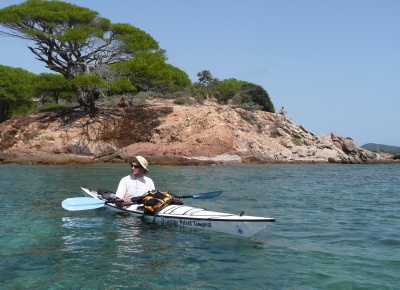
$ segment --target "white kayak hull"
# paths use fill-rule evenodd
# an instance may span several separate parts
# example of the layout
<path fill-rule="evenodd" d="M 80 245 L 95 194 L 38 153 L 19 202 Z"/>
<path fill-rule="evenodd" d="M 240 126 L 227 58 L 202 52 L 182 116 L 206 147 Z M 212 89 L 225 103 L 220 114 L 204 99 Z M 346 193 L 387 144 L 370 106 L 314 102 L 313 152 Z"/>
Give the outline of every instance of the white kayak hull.
<path fill-rule="evenodd" d="M 174 227 L 184 227 L 196 229 L 201 229 L 214 231 L 244 237 L 249 237 L 257 233 L 266 227 L 271 222 L 275 222 L 275 218 L 255 217 L 256 216 L 237 215 L 226 213 L 210 211 L 200 208 L 196 208 L 184 205 L 169 205 L 158 213 L 156 217 L 147 215 L 140 208 L 142 205 L 135 204 L 121 208 L 112 203 L 106 203 L 105 207 L 111 211 L 128 213 L 131 215 L 144 218 L 155 222 L 159 224 Z M 100 195 L 95 191 L 85 188 L 81 188 L 84 195 L 91 198 L 102 199 Z"/>

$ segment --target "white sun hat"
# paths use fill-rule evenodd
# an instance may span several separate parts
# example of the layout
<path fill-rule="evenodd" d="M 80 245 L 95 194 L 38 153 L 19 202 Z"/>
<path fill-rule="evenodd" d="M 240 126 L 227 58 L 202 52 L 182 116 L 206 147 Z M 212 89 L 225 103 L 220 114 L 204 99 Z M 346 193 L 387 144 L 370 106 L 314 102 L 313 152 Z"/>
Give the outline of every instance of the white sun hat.
<path fill-rule="evenodd" d="M 148 167 L 148 162 L 144 157 L 140 156 L 132 156 L 134 157 L 130 157 L 128 161 L 131 165 L 134 162 L 136 162 L 140 164 L 145 170 L 146 174 L 149 170 Z"/>

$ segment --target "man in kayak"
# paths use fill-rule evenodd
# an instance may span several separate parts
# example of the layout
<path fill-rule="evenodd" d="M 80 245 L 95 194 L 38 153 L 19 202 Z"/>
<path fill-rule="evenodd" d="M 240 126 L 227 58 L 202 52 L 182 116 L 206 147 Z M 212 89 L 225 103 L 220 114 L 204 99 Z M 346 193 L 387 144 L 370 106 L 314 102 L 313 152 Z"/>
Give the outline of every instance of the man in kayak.
<path fill-rule="evenodd" d="M 140 156 L 135 156 L 128 159 L 132 172 L 130 175 L 126 176 L 121 179 L 116 192 L 116 205 L 120 206 L 132 204 L 131 197 L 139 197 L 152 190 L 155 190 L 155 186 L 152 179 L 144 175 L 149 172 L 148 167 L 148 162 L 144 157 Z"/>

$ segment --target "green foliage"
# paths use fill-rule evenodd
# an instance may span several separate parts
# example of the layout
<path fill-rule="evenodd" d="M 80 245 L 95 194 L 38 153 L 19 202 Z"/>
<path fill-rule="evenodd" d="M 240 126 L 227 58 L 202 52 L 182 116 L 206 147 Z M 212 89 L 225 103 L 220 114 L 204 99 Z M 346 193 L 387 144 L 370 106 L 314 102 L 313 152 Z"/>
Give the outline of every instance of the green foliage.
<path fill-rule="evenodd" d="M 35 111 L 38 112 L 53 112 L 61 110 L 65 108 L 65 106 L 58 104 L 51 103 L 53 104 L 46 104 L 37 108 Z"/>
<path fill-rule="evenodd" d="M 199 82 L 196 82 L 191 85 L 190 90 L 192 94 L 193 95 L 197 98 L 205 98 L 208 96 L 217 96 L 219 93 L 219 80 L 213 77 L 209 70 L 203 70 L 196 75 L 199 77 Z"/>
<path fill-rule="evenodd" d="M 204 70 L 198 73 L 197 72 L 198 79 L 199 77 L 199 81 L 198 83 L 199 85 L 207 87 L 208 86 L 213 82 L 214 78 L 212 76 L 211 72 L 208 70 Z"/>
<path fill-rule="evenodd" d="M 152 38 L 141 30 L 129 24 L 123 24 L 120 23 L 111 25 L 111 30 L 115 35 L 116 39 L 121 40 L 121 50 L 127 53 L 146 51 L 152 51 L 158 48 L 158 43 Z"/>
<path fill-rule="evenodd" d="M 45 73 L 41 73 L 41 74 L 37 76 L 34 85 L 34 92 L 36 96 L 42 99 L 42 104 L 46 103 L 46 99 L 51 99 L 57 104 L 61 98 L 62 99 L 70 101 L 74 93 L 72 90 L 70 85 L 66 79 L 62 76 L 58 74 Z"/>
<path fill-rule="evenodd" d="M 89 9 L 65 2 L 54 0 L 28 0 L 20 4 L 7 7 L 0 10 L 0 23 L 6 30 L 0 31 L 3 35 L 15 37 L 30 41 L 34 45 L 29 48 L 39 61 L 44 62 L 47 68 L 61 74 L 68 80 L 72 80 L 97 68 L 102 65 L 107 65 L 124 60 L 135 58 L 141 52 L 147 52 L 162 56 L 165 52 L 160 50 L 157 42 L 149 35 L 143 31 L 128 24 L 112 24 L 108 19 L 100 17 L 98 13 Z M 80 81 L 75 81 L 72 88 L 77 95 L 79 103 L 83 106 L 94 107 L 94 100 L 93 91 L 79 87 Z"/>
<path fill-rule="evenodd" d="M 111 91 L 112 95 L 113 93 L 118 94 L 124 94 L 132 92 L 136 90 L 135 86 L 133 86 L 131 82 L 126 78 L 118 78 L 110 83 L 109 86 L 109 90 Z"/>
<path fill-rule="evenodd" d="M 242 103 L 253 103 L 258 105 L 261 106 L 262 110 L 264 111 L 271 112 L 275 112 L 275 109 L 273 104 L 269 97 L 268 93 L 260 86 L 255 84 L 249 83 L 244 83 L 240 88 L 238 93 L 239 93 L 242 99 Z"/>
<path fill-rule="evenodd" d="M 208 92 L 207 88 L 204 86 L 197 82 L 194 82 L 190 87 L 190 91 L 192 95 L 196 97 L 200 97 L 205 98 L 207 96 Z"/>
<path fill-rule="evenodd" d="M 193 105 L 195 104 L 195 100 L 193 98 L 186 96 L 182 96 L 175 99 L 174 103 L 180 105 Z"/>
<path fill-rule="evenodd" d="M 179 69 L 165 62 L 166 60 L 165 56 L 161 54 L 155 54 L 147 52 L 136 53 L 135 58 L 122 62 L 117 63 L 112 66 L 113 69 L 130 80 L 133 86 L 134 86 L 140 91 L 147 91 L 147 90 L 165 93 L 182 90 L 186 87 L 190 86 L 191 82 L 187 74 Z"/>
<path fill-rule="evenodd" d="M 214 78 L 208 70 L 203 70 L 196 75 L 199 77 L 199 82 L 194 83 L 191 87 L 192 94 L 196 96 L 205 96 L 209 95 L 213 96 L 221 103 L 225 104 L 231 101 L 236 106 L 250 110 L 262 110 L 270 112 L 275 112 L 274 106 L 267 93 L 261 86 L 232 78 L 221 80 Z"/>
<path fill-rule="evenodd" d="M 244 81 L 240 81 L 236 79 L 232 78 L 228 79 L 226 79 L 218 82 L 217 85 L 218 85 L 217 90 L 216 97 L 219 101 L 221 103 L 226 103 L 231 99 L 233 99 L 235 95 L 246 82 Z"/>
<path fill-rule="evenodd" d="M 180 69 L 169 64 L 167 64 L 164 77 L 164 87 L 163 91 L 166 92 L 171 92 L 183 90 L 189 88 L 191 84 L 191 81 L 187 73 L 181 70 Z"/>
<path fill-rule="evenodd" d="M 296 146 L 302 146 L 302 143 L 301 138 L 297 137 L 293 138 L 293 141 Z"/>
<path fill-rule="evenodd" d="M 70 81 L 71 85 L 83 88 L 86 90 L 92 90 L 96 89 L 107 88 L 107 83 L 100 77 L 96 75 L 91 74 L 89 75 L 77 75 L 74 79 Z"/>
<path fill-rule="evenodd" d="M 0 25 L 6 30 L 0 30 L 0 34 L 26 40 L 33 44 L 29 48 L 38 60 L 43 62 L 49 69 L 58 73 L 64 77 L 77 97 L 79 104 L 84 107 L 94 108 L 95 100 L 108 89 L 108 96 L 115 94 L 124 94 L 129 95 L 135 92 L 151 91 L 164 94 L 190 90 L 197 102 L 202 103 L 207 96 L 213 96 L 221 103 L 232 103 L 249 110 L 261 109 L 266 111 L 275 112 L 274 107 L 266 91 L 260 86 L 232 78 L 221 81 L 213 77 L 209 70 L 204 70 L 198 73 L 199 81 L 193 84 L 185 72 L 167 63 L 166 53 L 149 34 L 129 24 L 113 23 L 107 18 L 100 17 L 98 12 L 66 2 L 55 0 L 26 0 L 25 2 L 0 9 Z M 71 92 L 64 81 L 57 81 L 54 75 L 40 75 L 35 88 L 36 96 L 42 96 L 42 104 L 51 98 L 57 103 L 60 98 L 71 99 Z M 30 107 L 28 103 L 18 105 L 18 110 L 24 111 Z"/>
<path fill-rule="evenodd" d="M 83 102 L 82 97 L 78 97 L 78 101 L 82 107 L 87 108 L 86 104 L 88 104 L 91 112 L 93 112 L 95 107 L 95 102 L 99 97 L 101 90 L 107 88 L 107 84 L 101 77 L 91 74 L 86 75 L 77 75 L 74 79 L 70 81 L 71 86 L 75 89 L 78 96 L 86 96 L 86 103 Z"/>
<path fill-rule="evenodd" d="M 33 86 L 32 86 L 35 75 L 27 71 L 20 68 L 14 68 L 0 65 L 0 123 L 15 115 L 29 112 L 34 107 L 34 103 L 32 102 L 31 97 L 33 90 Z"/>
<path fill-rule="evenodd" d="M 205 101 L 205 100 L 204 96 L 194 96 L 195 101 L 199 104 L 202 105 L 204 105 Z"/>

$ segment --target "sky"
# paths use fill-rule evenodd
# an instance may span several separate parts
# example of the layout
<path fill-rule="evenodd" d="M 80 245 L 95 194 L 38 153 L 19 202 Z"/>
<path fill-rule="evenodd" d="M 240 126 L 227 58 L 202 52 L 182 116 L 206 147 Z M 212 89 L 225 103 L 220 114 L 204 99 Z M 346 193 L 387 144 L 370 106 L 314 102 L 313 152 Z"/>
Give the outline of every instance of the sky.
<path fill-rule="evenodd" d="M 64 1 L 94 10 L 114 23 L 128 23 L 150 34 L 166 52 L 170 64 L 186 72 L 193 82 L 198 81 L 197 72 L 209 70 L 212 76 L 221 80 L 232 78 L 250 82 L 261 86 L 268 92 L 277 112 L 283 105 L 290 119 L 319 136 L 332 133 L 340 136 L 352 138 L 357 146 L 372 143 L 400 146 L 400 16 L 400 1 L 396 0 L 300 0 L 113 0 L 72 0 Z M 34 73 L 49 72 L 27 48 L 27 43 L 21 40 L 2 36 L 0 48 L 0 64 L 25 69 Z M 24 2 L 17 0 L 0 0 L 0 8 Z"/>

